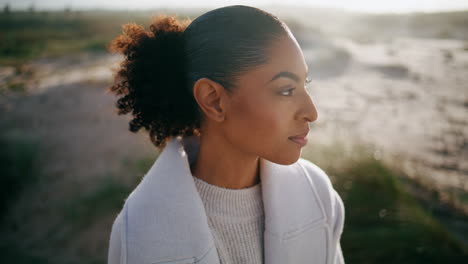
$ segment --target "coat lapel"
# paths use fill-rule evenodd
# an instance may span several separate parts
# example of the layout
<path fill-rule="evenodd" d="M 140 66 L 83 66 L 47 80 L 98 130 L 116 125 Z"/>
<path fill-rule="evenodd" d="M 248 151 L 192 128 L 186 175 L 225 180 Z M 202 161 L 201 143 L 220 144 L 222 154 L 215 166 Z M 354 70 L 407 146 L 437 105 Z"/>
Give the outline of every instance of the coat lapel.
<path fill-rule="evenodd" d="M 322 204 L 318 202 L 319 198 L 317 193 L 311 181 L 303 167 L 298 163 L 290 165 L 282 165 L 274 163 L 261 158 L 261 170 L 262 190 L 265 215 L 265 227 L 264 238 L 265 264 L 288 263 L 330 263 L 327 258 L 329 246 L 322 241 L 328 241 L 330 229 L 326 225 L 326 215 Z"/>
<path fill-rule="evenodd" d="M 201 259 L 211 259 L 208 263 L 219 264 L 213 238 L 210 232 L 204 207 L 196 188 L 191 175 L 187 154 L 182 145 L 180 138 L 173 138 L 166 146 L 140 183 L 130 195 L 127 200 L 127 227 L 128 231 L 127 244 L 132 246 L 128 248 L 128 263 L 163 263 L 168 262 L 173 263 L 197 263 Z"/>
<path fill-rule="evenodd" d="M 198 136 L 184 137 L 175 137 L 168 143 L 142 181 L 127 199 L 128 244 L 133 246 L 127 250 L 129 259 L 139 259 L 141 263 L 165 263 L 165 261 L 180 261 L 180 263 L 202 263 L 219 264 L 219 259 L 211 233 L 203 204 L 194 184 L 189 164 L 195 160 L 198 150 Z M 303 167 L 298 163 L 290 165 L 280 165 L 261 158 L 260 163 L 260 172 L 265 218 L 264 247 L 265 251 L 264 260 L 265 264 L 288 263 L 331 263 L 327 259 L 329 245 L 323 245 L 329 236 L 329 229 L 326 225 L 326 215 L 311 181 Z"/>

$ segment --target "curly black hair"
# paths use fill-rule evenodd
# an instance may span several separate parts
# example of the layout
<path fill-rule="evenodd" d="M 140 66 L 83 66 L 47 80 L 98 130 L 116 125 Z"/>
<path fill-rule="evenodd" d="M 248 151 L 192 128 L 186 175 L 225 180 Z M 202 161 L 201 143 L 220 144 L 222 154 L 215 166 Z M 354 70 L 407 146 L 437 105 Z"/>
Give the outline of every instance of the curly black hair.
<path fill-rule="evenodd" d="M 195 82 L 203 76 L 219 83 L 230 92 L 235 88 L 236 78 L 243 72 L 268 61 L 267 50 L 271 43 L 290 29 L 275 16 L 257 8 L 240 5 L 235 5 L 216 9 L 208 12 L 192 21 L 190 19 L 180 20 L 175 17 L 163 14 L 155 17 L 147 31 L 143 26 L 132 23 L 123 25 L 123 32 L 109 43 L 109 52 L 124 54 L 124 58 L 115 77 L 115 82 L 108 90 L 121 97 L 117 100 L 118 115 L 131 113 L 133 117 L 129 124 L 130 131 L 137 132 L 143 127 L 148 131 L 152 143 L 157 147 L 164 147 L 171 137 L 180 135 L 187 136 L 200 133 L 199 129 L 204 116 L 194 97 L 192 89 Z"/>

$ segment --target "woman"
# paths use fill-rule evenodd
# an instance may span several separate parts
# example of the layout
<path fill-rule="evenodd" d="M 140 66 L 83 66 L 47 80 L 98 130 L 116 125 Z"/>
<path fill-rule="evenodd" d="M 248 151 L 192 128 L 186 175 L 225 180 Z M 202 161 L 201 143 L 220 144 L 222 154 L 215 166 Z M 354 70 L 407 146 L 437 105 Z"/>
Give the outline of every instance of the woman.
<path fill-rule="evenodd" d="M 115 219 L 110 238 L 108 262 L 113 263 L 321 263 L 344 263 L 339 242 L 343 227 L 344 213 L 342 201 L 325 173 L 310 161 L 300 158 L 301 149 L 307 143 L 308 123 L 317 120 L 317 111 L 305 86 L 308 69 L 299 45 L 287 26 L 273 15 L 253 7 L 238 5 L 215 9 L 191 21 L 178 21 L 175 17 L 158 16 L 148 31 L 134 24 L 125 24 L 123 33 L 111 43 L 111 50 L 125 54 L 125 59 L 110 90 L 122 96 L 118 101 L 119 114 L 133 113 L 129 129 L 135 132 L 143 127 L 147 130 L 154 145 L 163 149 L 156 161 L 140 183 L 126 200 L 122 210 Z"/>

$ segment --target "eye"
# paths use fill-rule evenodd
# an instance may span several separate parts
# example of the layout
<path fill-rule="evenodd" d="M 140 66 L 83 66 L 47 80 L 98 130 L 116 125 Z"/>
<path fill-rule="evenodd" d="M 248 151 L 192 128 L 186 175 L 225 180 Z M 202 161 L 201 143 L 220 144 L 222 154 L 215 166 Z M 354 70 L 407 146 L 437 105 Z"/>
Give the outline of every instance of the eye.
<path fill-rule="evenodd" d="M 288 88 L 290 89 L 286 89 L 280 92 L 280 94 L 287 96 L 291 96 L 292 95 L 292 91 L 296 88 Z"/>

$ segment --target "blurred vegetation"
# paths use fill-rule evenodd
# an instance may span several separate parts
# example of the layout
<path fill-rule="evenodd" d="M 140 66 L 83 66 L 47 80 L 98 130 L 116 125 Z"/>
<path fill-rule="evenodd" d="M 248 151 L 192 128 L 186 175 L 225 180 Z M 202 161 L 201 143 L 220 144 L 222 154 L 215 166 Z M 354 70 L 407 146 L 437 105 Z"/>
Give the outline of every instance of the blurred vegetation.
<path fill-rule="evenodd" d="M 133 176 L 129 182 L 118 181 L 116 175 L 111 175 L 100 178 L 96 183 L 94 188 L 82 194 L 74 200 L 64 203 L 63 209 L 65 218 L 63 222 L 68 222 L 73 223 L 78 230 L 90 225 L 96 219 L 107 215 L 111 213 L 116 213 L 120 211 L 125 200 L 154 162 L 154 158 L 144 158 L 135 160 L 125 159 L 122 162 L 122 167 Z"/>
<path fill-rule="evenodd" d="M 407 190 L 401 178 L 408 180 L 408 176 L 400 175 L 400 170 L 392 169 L 392 165 L 382 160 L 379 153 L 375 152 L 371 146 L 361 145 L 356 145 L 345 147 L 345 143 L 337 141 L 333 145 L 320 148 L 308 149 L 304 152 L 304 157 L 314 162 L 327 172 L 333 180 L 335 187 L 343 199 L 345 206 L 345 226 L 341 241 L 346 263 L 464 263 L 468 261 L 468 245 L 459 240 L 442 225 L 431 212 L 425 209 Z"/>
<path fill-rule="evenodd" d="M 109 41 L 118 35 L 121 31 L 121 26 L 126 23 L 135 23 L 149 26 L 151 16 L 157 15 L 159 11 L 149 12 L 138 12 L 116 11 L 111 12 L 103 11 L 90 11 L 84 12 L 76 11 L 37 12 L 17 11 L 0 15 L 0 64 L 15 65 L 36 58 L 44 56 L 57 56 L 80 52 L 88 52 L 105 51 Z"/>
<path fill-rule="evenodd" d="M 154 161 L 153 157 L 136 159 L 125 158 L 120 163 L 121 169 L 118 175 L 113 174 L 97 178 L 93 188 L 86 190 L 79 190 L 73 198 L 60 201 L 58 205 L 54 203 L 48 205 L 53 213 L 61 218 L 60 226 L 56 226 L 49 230 L 38 230 L 35 235 L 48 236 L 33 244 L 23 243 L 21 238 L 3 237 L 0 241 L 0 253 L 5 263 L 31 264 L 48 263 L 107 263 L 107 243 L 102 245 L 103 250 L 96 255 L 91 255 L 82 248 L 71 248 L 73 239 L 79 239 L 80 233 L 84 232 L 95 223 L 110 216 L 114 217 L 121 209 L 125 200 L 150 168 Z M 7 205 L 14 206 L 16 197 L 20 195 L 26 184 L 34 188 L 34 179 L 38 179 L 42 172 L 36 161 L 38 153 L 37 140 L 23 133 L 16 132 L 0 137 L 0 163 L 2 167 L 1 176 L 2 206 L 2 214 Z M 17 223 L 4 223 L 0 228 L 0 234 L 8 234 L 8 228 L 17 228 Z M 99 238 L 104 241 L 108 241 L 108 233 L 104 231 L 105 237 Z M 81 252 L 78 257 L 74 252 Z M 31 214 L 36 209 L 31 208 Z M 57 255 L 53 252 L 62 252 Z M 110 231 L 110 226 L 106 226 Z"/>
<path fill-rule="evenodd" d="M 40 167 L 37 160 L 39 153 L 39 140 L 32 135 L 20 130 L 13 130 L 5 131 L 4 129 L 0 135 L 0 169 L 0 222 L 3 223 L 5 215 L 8 214 L 8 210 L 14 205 L 16 200 L 23 190 L 29 186 L 34 186 L 40 176 Z M 0 252 L 2 259 L 8 263 L 48 263 L 43 259 L 29 254 L 18 247 L 12 246 L 6 241 L 0 240 Z"/>
<path fill-rule="evenodd" d="M 0 175 L 0 220 L 6 212 L 10 204 L 13 203 L 16 198 L 23 188 L 37 180 L 38 162 L 37 163 L 39 141 L 34 136 L 19 130 L 13 130 L 6 132 L 4 130 L 0 136 L 0 166 L 1 170 Z"/>

